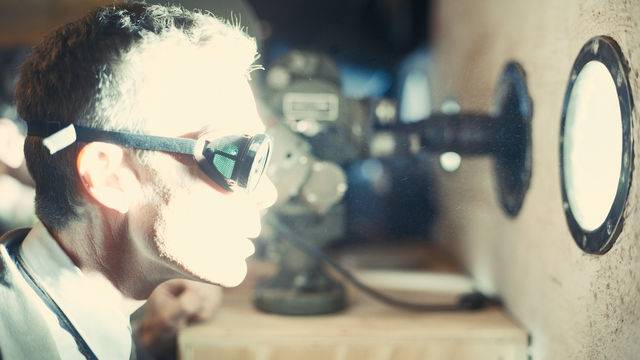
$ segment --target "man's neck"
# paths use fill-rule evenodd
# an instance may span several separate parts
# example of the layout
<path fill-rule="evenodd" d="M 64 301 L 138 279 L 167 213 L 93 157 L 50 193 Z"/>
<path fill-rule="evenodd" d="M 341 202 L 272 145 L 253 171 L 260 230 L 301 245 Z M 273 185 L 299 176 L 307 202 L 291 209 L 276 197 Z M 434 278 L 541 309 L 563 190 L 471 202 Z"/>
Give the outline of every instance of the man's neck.
<path fill-rule="evenodd" d="M 131 345 L 129 320 L 130 314 L 142 304 L 125 296 L 103 273 L 96 271 L 86 272 L 77 267 L 42 223 L 37 222 L 15 252 L 16 262 L 26 281 L 30 281 L 39 296 L 49 311 L 43 311 L 61 352 L 66 354 L 80 344 L 85 349 L 89 349 L 97 354 L 98 358 L 122 358 L 127 355 Z M 96 327 L 96 322 L 102 326 Z"/>
<path fill-rule="evenodd" d="M 163 279 L 155 279 L 148 274 L 160 273 L 152 270 L 158 267 L 159 263 L 144 255 L 134 243 L 129 234 L 126 216 L 119 214 L 94 214 L 90 216 L 82 216 L 82 221 L 73 221 L 61 230 L 49 230 L 52 236 L 77 267 L 87 274 L 100 273 L 110 281 L 126 298 L 138 300 L 146 299 L 150 293 Z"/>

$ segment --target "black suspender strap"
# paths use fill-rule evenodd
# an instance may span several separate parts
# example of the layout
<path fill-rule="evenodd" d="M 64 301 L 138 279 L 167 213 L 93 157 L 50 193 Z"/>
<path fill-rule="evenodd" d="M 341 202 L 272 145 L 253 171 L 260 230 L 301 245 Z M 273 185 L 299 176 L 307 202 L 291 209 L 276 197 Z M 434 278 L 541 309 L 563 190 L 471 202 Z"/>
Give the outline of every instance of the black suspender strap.
<path fill-rule="evenodd" d="M 20 253 L 20 249 L 15 246 L 14 253 L 17 267 L 25 279 L 38 295 L 53 312 L 57 317 L 62 327 L 72 335 L 78 347 L 78 350 L 89 360 L 97 360 L 96 356 L 82 337 L 75 327 L 53 299 L 44 289 L 28 269 Z"/>

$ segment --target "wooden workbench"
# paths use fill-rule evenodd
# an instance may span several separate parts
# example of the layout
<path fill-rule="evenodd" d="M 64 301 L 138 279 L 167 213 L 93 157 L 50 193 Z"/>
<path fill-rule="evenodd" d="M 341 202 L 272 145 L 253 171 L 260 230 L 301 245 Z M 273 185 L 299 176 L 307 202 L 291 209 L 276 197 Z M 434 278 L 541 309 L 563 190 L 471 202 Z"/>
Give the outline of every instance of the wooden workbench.
<path fill-rule="evenodd" d="M 505 360 L 526 359 L 527 335 L 501 308 L 494 306 L 479 311 L 452 313 L 419 313 L 392 308 L 374 301 L 355 289 L 348 287 L 349 307 L 338 314 L 315 316 L 287 316 L 268 314 L 259 311 L 252 304 L 251 296 L 254 284 L 261 277 L 271 272 L 268 265 L 254 263 L 249 265 L 252 271 L 245 282 L 239 287 L 226 290 L 222 308 L 209 322 L 189 327 L 179 333 L 178 354 L 181 360 L 220 359 L 280 360 L 299 359 L 307 360 L 418 359 L 500 359 Z M 404 297 L 411 295 L 406 293 L 394 293 Z"/>

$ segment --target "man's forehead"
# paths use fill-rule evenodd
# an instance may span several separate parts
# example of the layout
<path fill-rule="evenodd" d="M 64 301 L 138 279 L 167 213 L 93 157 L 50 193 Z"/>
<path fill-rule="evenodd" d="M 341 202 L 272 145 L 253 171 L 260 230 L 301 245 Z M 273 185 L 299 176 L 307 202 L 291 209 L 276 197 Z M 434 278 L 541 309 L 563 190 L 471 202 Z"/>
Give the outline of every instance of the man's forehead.
<path fill-rule="evenodd" d="M 160 117 L 156 120 L 152 118 L 149 130 L 158 135 L 169 136 L 182 136 L 188 134 L 199 134 L 207 132 L 216 132 L 234 134 L 243 133 L 252 134 L 264 132 L 264 126 L 258 114 L 253 94 L 246 80 L 228 82 L 223 86 L 213 86 L 209 83 L 201 84 L 195 83 L 190 87 L 186 87 L 176 94 L 175 102 L 161 104 L 165 109 Z"/>

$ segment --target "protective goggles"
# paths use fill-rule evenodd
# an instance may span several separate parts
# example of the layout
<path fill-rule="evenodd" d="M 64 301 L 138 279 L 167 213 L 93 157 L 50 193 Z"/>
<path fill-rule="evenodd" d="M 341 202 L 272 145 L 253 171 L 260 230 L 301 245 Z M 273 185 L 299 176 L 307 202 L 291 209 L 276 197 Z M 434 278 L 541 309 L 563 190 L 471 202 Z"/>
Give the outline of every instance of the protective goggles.
<path fill-rule="evenodd" d="M 64 128 L 52 131 L 50 123 L 41 127 L 30 125 L 28 129 L 28 135 L 43 138 L 43 144 L 53 154 L 67 147 L 77 141 L 88 142 L 103 142 L 136 149 L 162 151 L 172 153 L 191 155 L 205 174 L 225 191 L 232 192 L 238 187 L 251 191 L 255 189 L 266 168 L 271 152 L 271 139 L 267 134 L 247 135 L 234 135 L 211 139 L 202 137 L 196 140 L 191 139 L 166 137 L 100 130 L 72 124 Z"/>

